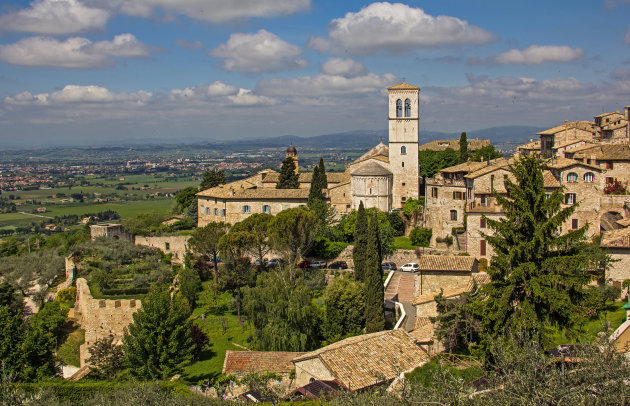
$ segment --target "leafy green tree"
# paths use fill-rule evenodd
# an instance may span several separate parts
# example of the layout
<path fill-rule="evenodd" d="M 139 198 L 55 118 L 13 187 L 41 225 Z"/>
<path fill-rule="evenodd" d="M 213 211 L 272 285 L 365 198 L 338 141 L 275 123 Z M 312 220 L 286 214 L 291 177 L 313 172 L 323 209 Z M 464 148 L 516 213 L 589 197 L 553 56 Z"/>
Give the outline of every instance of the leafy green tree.
<path fill-rule="evenodd" d="M 435 330 L 435 335 L 444 346 L 449 353 L 456 351 L 465 351 L 471 345 L 479 342 L 481 330 L 481 322 L 472 305 L 480 296 L 480 289 L 476 286 L 472 291 L 466 292 L 454 299 L 448 299 L 443 296 L 443 290 L 439 295 L 435 297 L 437 311 L 438 315 L 430 320 L 438 325 Z"/>
<path fill-rule="evenodd" d="M 107 337 L 103 337 L 96 340 L 96 342 L 89 347 L 90 358 L 86 361 L 92 366 L 92 375 L 98 379 L 109 379 L 114 378 L 117 373 L 122 370 L 124 357 L 122 346 L 114 344 L 114 336 L 110 335 Z"/>
<path fill-rule="evenodd" d="M 22 344 L 25 332 L 23 321 L 21 317 L 21 312 L 12 311 L 8 305 L 2 305 L 0 308 L 0 366 L 5 374 L 16 377 L 19 380 L 23 376 L 24 358 L 24 354 L 22 350 Z"/>
<path fill-rule="evenodd" d="M 60 303 L 56 301 L 46 302 L 38 312 L 30 318 L 30 327 L 40 327 L 45 331 L 49 332 L 55 338 L 56 346 L 61 345 L 64 337 L 64 328 L 68 322 L 67 314 L 68 310 L 62 307 Z"/>
<path fill-rule="evenodd" d="M 425 177 L 433 177 L 433 175 L 442 169 L 459 164 L 459 153 L 451 148 L 446 148 L 445 150 L 441 151 L 424 150 L 419 152 L 419 164 L 420 170 L 419 175 Z"/>
<path fill-rule="evenodd" d="M 390 254 L 394 251 L 394 231 L 389 221 L 387 214 L 375 208 L 366 209 L 367 217 L 373 214 L 377 215 L 379 222 L 381 242 L 381 254 L 383 257 Z M 344 236 L 347 242 L 352 242 L 354 240 L 358 211 L 353 211 L 348 215 L 344 215 L 337 226 Z"/>
<path fill-rule="evenodd" d="M 178 284 L 179 292 L 182 296 L 186 298 L 191 308 L 194 308 L 197 298 L 197 293 L 202 289 L 201 280 L 199 274 L 196 270 L 191 267 L 185 267 L 178 272 Z"/>
<path fill-rule="evenodd" d="M 176 213 L 185 213 L 188 208 L 196 199 L 196 194 L 200 191 L 195 187 L 186 187 L 180 191 L 175 195 L 175 199 L 177 204 L 175 210 Z"/>
<path fill-rule="evenodd" d="M 141 214 L 134 218 L 128 218 L 121 221 L 121 224 L 132 234 L 145 236 L 150 234 L 159 230 L 162 222 L 167 218 L 166 214 L 155 212 L 150 212 Z"/>
<path fill-rule="evenodd" d="M 494 159 L 502 157 L 501 153 L 498 152 L 493 145 L 487 145 L 473 152 L 471 159 L 473 161 L 480 162 Z"/>
<path fill-rule="evenodd" d="M 391 227 L 393 231 L 394 236 L 403 236 L 405 232 L 405 226 L 403 221 L 399 213 L 397 212 L 392 212 L 387 215 L 387 218 Z"/>
<path fill-rule="evenodd" d="M 25 334 L 21 349 L 24 357 L 24 365 L 22 375 L 26 381 L 35 381 L 54 376 L 60 372 L 55 358 L 54 353 L 58 340 L 54 333 L 54 319 L 49 323 L 48 317 L 36 313 L 31 319 Z"/>
<path fill-rule="evenodd" d="M 288 156 L 283 160 L 277 185 L 276 186 L 277 189 L 295 189 L 299 188 L 299 176 L 296 171 L 296 167 L 295 162 L 292 157 Z"/>
<path fill-rule="evenodd" d="M 300 257 L 309 249 L 318 231 L 319 222 L 316 214 L 312 211 L 303 207 L 284 210 L 276 215 L 269 225 L 269 234 L 271 239 L 272 247 L 276 250 L 283 253 L 290 265 L 295 265 Z"/>
<path fill-rule="evenodd" d="M 585 233 L 587 226 L 558 235 L 558 229 L 574 212 L 577 205 L 563 207 L 564 198 L 562 189 L 558 189 L 548 196 L 544 187 L 543 175 L 544 163 L 536 157 L 523 156 L 509 168 L 516 181 L 505 178 L 506 196 L 495 193 L 496 200 L 505 214 L 501 220 L 486 218 L 488 227 L 494 234 L 484 236 L 495 252 L 488 272 L 491 280 L 484 288 L 484 295 L 480 302 L 480 311 L 483 316 L 483 329 L 486 337 L 500 337 L 508 330 L 525 332 L 532 337 L 540 337 L 543 342 L 549 342 L 551 326 L 570 329 L 584 321 L 584 302 L 587 297 L 585 286 L 595 277 L 601 273 L 600 263 L 586 250 Z"/>
<path fill-rule="evenodd" d="M 410 233 L 409 237 L 412 244 L 413 245 L 424 247 L 429 247 L 432 235 L 432 229 L 416 227 Z"/>
<path fill-rule="evenodd" d="M 249 284 L 252 277 L 252 265 L 250 259 L 246 256 L 248 248 L 252 246 L 252 237 L 248 232 L 231 230 L 219 240 L 218 246 L 224 261 L 226 284 L 228 288 L 236 290 L 236 303 L 238 319 L 239 323 L 242 323 L 241 312 L 241 288 Z"/>
<path fill-rule="evenodd" d="M 255 328 L 254 340 L 255 346 L 258 350 L 273 351 L 308 351 L 318 347 L 319 339 L 318 333 L 319 315 L 312 301 L 312 295 L 310 290 L 305 284 L 300 270 L 288 266 L 283 268 L 275 269 L 259 274 L 254 288 L 245 288 L 245 311 L 249 316 Z"/>
<path fill-rule="evenodd" d="M 226 183 L 225 174 L 221 171 L 213 170 L 209 170 L 204 173 L 203 178 L 200 184 L 199 189 L 201 191 L 215 187 Z"/>
<path fill-rule="evenodd" d="M 190 307 L 185 298 L 179 295 L 171 295 L 167 285 L 155 286 L 143 301 L 142 308 L 133 314 L 133 323 L 126 327 L 123 338 L 123 351 L 125 355 L 125 362 L 132 375 L 142 379 L 151 380 L 168 379 L 176 374 L 181 373 L 182 369 L 192 358 L 193 347 L 190 329 Z"/>
<path fill-rule="evenodd" d="M 19 294 L 16 288 L 8 282 L 4 282 L 0 283 L 0 306 L 8 306 L 11 312 L 16 313 L 21 313 L 23 305 L 22 302 L 22 298 Z"/>
<path fill-rule="evenodd" d="M 271 244 L 269 236 L 269 226 L 274 217 L 270 214 L 264 213 L 256 213 L 235 224 L 232 228 L 233 232 L 242 231 L 249 233 L 251 237 L 251 245 L 248 249 L 248 252 L 259 260 L 259 266 L 261 270 L 264 268 L 263 258 L 271 251 Z"/>
<path fill-rule="evenodd" d="M 219 240 L 229 231 L 229 224 L 222 222 L 211 222 L 205 226 L 194 230 L 188 243 L 193 252 L 210 258 L 214 265 L 214 293 L 217 294 L 218 290 L 219 269 L 218 265 L 219 255 Z"/>
<path fill-rule="evenodd" d="M 384 296 L 383 273 L 381 266 L 382 261 L 380 244 L 378 219 L 376 215 L 372 215 L 369 220 L 367 234 L 368 238 L 366 246 L 366 260 L 364 278 L 366 293 L 366 332 L 370 333 L 380 331 L 385 328 L 384 307 Z"/>
<path fill-rule="evenodd" d="M 467 162 L 469 157 L 468 149 L 468 145 L 466 132 L 462 132 L 460 136 L 459 143 L 459 163 Z"/>
<path fill-rule="evenodd" d="M 338 341 L 348 336 L 359 334 L 365 325 L 365 293 L 362 284 L 349 278 L 339 277 L 333 280 L 326 288 L 324 293 L 325 313 L 325 317 L 323 325 L 323 337 L 330 343 Z"/>
<path fill-rule="evenodd" d="M 367 265 L 367 253 L 368 231 L 368 217 L 361 200 L 357 213 L 355 225 L 354 236 L 353 258 L 355 278 L 360 281 L 364 281 Z"/>

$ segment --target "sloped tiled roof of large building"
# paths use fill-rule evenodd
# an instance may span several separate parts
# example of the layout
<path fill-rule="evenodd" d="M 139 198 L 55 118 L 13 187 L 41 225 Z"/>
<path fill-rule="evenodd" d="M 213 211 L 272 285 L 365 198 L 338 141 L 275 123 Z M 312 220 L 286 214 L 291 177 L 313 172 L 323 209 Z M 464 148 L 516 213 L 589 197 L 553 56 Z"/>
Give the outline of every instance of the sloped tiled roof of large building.
<path fill-rule="evenodd" d="M 538 132 L 537 135 L 553 135 L 562 131 L 570 129 L 577 129 L 586 131 L 590 132 L 594 134 L 595 132 L 594 127 L 594 123 L 589 121 L 578 121 L 574 122 L 568 122 L 564 124 L 560 125 L 544 131 Z"/>
<path fill-rule="evenodd" d="M 290 373 L 294 368 L 293 359 L 306 353 L 303 352 L 270 352 L 248 351 L 234 351 L 228 350 L 226 353 L 222 371 L 223 374 L 240 374 L 244 375 L 254 373 Z"/>
<path fill-rule="evenodd" d="M 368 151 L 360 157 L 354 161 L 351 165 L 373 158 L 385 162 L 389 162 L 389 147 L 381 142 L 380 143 Z"/>
<path fill-rule="evenodd" d="M 337 380 L 350 390 L 356 390 L 374 385 L 395 378 L 403 372 L 414 368 L 428 361 L 429 357 L 427 353 L 416 345 L 414 338 L 401 329 L 384 331 L 352 337 L 308 353 L 294 359 L 294 363 L 314 358 L 318 358 L 322 361 Z"/>
<path fill-rule="evenodd" d="M 630 227 L 620 229 L 607 231 L 603 232 L 600 245 L 607 248 L 630 248 Z"/>
<path fill-rule="evenodd" d="M 468 256 L 442 255 L 423 255 L 418 259 L 419 270 L 424 271 L 449 271 L 472 272 L 475 264 L 477 261 L 474 257 Z"/>
<path fill-rule="evenodd" d="M 563 169 L 568 168 L 574 166 L 580 166 L 587 167 L 594 170 L 601 171 L 599 167 L 564 157 L 557 158 L 553 158 L 547 161 L 547 166 L 552 169 Z"/>
<path fill-rule="evenodd" d="M 326 172 L 327 180 L 329 184 L 342 183 L 349 180 L 349 173 L 345 172 Z M 280 173 L 274 171 L 274 172 L 266 174 L 263 178 L 263 183 L 277 183 L 279 179 Z M 313 172 L 300 172 L 299 175 L 299 183 L 308 183 L 310 184 L 312 180 Z"/>
<path fill-rule="evenodd" d="M 533 140 L 527 143 L 520 145 L 516 147 L 517 149 L 534 150 L 540 150 L 541 146 L 541 142 L 538 138 L 538 140 Z"/>
<path fill-rule="evenodd" d="M 485 162 L 467 161 L 463 163 L 446 168 L 444 168 L 439 172 L 449 173 L 453 173 L 464 172 L 468 173 L 473 172 L 482 168 L 488 164 Z"/>
<path fill-rule="evenodd" d="M 555 150 L 562 148 L 565 148 L 575 144 L 581 143 L 585 143 L 587 141 L 584 139 L 578 139 L 574 140 L 569 140 L 565 142 L 556 144 L 553 147 L 554 151 Z"/>
<path fill-rule="evenodd" d="M 585 159 L 610 160 L 630 160 L 630 146 L 623 144 L 602 144 L 598 145 L 590 145 L 587 147 L 581 148 L 573 154 L 574 159 Z"/>
<path fill-rule="evenodd" d="M 309 189 L 307 188 L 295 189 L 279 189 L 263 187 L 259 188 L 254 187 L 246 188 L 235 186 L 229 184 L 208 189 L 197 193 L 197 196 L 227 199 L 308 199 Z"/>
<path fill-rule="evenodd" d="M 544 187 L 549 188 L 556 188 L 561 186 L 561 184 L 557 178 L 548 170 L 544 170 L 543 173 Z"/>
<path fill-rule="evenodd" d="M 370 161 L 354 167 L 351 171 L 351 176 L 389 176 L 393 173 L 388 169 L 377 163 L 373 161 Z"/>
<path fill-rule="evenodd" d="M 420 151 L 426 150 L 441 151 L 446 149 L 451 148 L 457 151 L 459 150 L 459 139 L 454 139 L 452 140 L 434 140 L 430 142 L 420 145 L 419 148 Z M 468 150 L 473 151 L 477 150 L 483 147 L 491 145 L 490 140 L 488 139 L 468 139 Z"/>
<path fill-rule="evenodd" d="M 620 119 L 619 122 L 613 123 L 608 124 L 601 127 L 603 131 L 604 130 L 615 130 L 617 129 L 626 127 L 628 124 L 628 122 L 624 119 Z"/>
<path fill-rule="evenodd" d="M 465 176 L 467 178 L 473 179 L 487 174 L 500 169 L 508 167 L 513 161 L 502 157 L 494 160 L 491 160 L 489 166 L 487 163 L 481 168 Z"/>
<path fill-rule="evenodd" d="M 416 317 L 414 323 L 414 328 L 407 333 L 412 336 L 417 342 L 422 343 L 433 341 L 435 333 L 435 325 L 431 322 L 429 317 Z"/>
<path fill-rule="evenodd" d="M 388 87 L 388 90 L 420 90 L 420 88 L 414 85 L 404 82 Z"/>
<path fill-rule="evenodd" d="M 601 115 L 596 115 L 595 118 L 605 117 L 609 115 L 614 115 L 616 114 L 621 115 L 623 114 L 618 111 L 612 111 L 614 112 L 610 112 L 599 114 Z"/>

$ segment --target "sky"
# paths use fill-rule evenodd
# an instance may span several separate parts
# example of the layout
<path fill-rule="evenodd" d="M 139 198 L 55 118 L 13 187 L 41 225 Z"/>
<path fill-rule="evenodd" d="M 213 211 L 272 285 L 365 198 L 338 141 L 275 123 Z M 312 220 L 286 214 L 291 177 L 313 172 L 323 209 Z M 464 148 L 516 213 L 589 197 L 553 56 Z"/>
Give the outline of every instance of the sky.
<path fill-rule="evenodd" d="M 386 87 L 405 81 L 420 87 L 420 131 L 461 132 L 514 124 L 548 128 L 569 120 L 591 120 L 594 115 L 622 109 L 630 103 L 630 0 L 431 0 L 400 3 L 336 0 L 41 0 L 27 1 L 5 0 L 0 5 L 0 148 L 70 145 L 104 145 L 227 140 L 292 135 L 304 137 L 358 130 L 387 129 Z"/>

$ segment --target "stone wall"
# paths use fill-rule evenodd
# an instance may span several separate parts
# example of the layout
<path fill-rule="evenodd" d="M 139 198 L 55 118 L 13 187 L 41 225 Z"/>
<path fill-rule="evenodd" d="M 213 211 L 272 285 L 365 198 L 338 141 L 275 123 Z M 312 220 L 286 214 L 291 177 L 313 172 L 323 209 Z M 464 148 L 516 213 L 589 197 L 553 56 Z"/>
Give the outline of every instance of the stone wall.
<path fill-rule="evenodd" d="M 322 361 L 318 358 L 313 358 L 302 361 L 294 362 L 296 375 L 296 386 L 299 387 L 309 384 L 311 379 L 320 380 L 331 380 L 336 379 Z"/>
<path fill-rule="evenodd" d="M 97 225 L 91 225 L 90 228 L 91 239 L 94 240 L 101 237 L 105 238 L 109 238 L 125 240 L 133 242 L 133 235 L 126 230 L 122 225 L 118 224 L 101 224 Z"/>
<path fill-rule="evenodd" d="M 630 248 L 607 248 L 613 260 L 618 262 L 612 262 L 606 272 L 605 278 L 607 283 L 618 281 L 622 283 L 625 279 L 630 279 Z"/>
<path fill-rule="evenodd" d="M 445 181 L 440 174 L 436 174 L 436 178 L 432 179 L 427 179 L 426 192 L 426 213 L 431 213 L 426 218 L 426 227 L 433 230 L 431 242 L 431 246 L 436 246 L 436 238 L 444 238 L 452 235 L 452 229 L 455 227 L 460 227 L 464 226 L 464 219 L 466 203 L 466 187 L 464 181 L 459 180 Z M 451 215 L 452 210 L 455 214 L 454 219 Z"/>
<path fill-rule="evenodd" d="M 90 356 L 88 348 L 99 339 L 107 337 L 111 335 L 115 337 L 114 343 L 120 345 L 125 327 L 133 322 L 133 314 L 142 307 L 140 300 L 102 300 L 94 299 L 91 294 L 87 282 L 84 278 L 79 278 L 76 283 L 77 289 L 77 295 L 75 303 L 74 312 L 75 317 L 81 328 L 85 330 L 85 343 L 80 346 L 80 366 L 83 367 Z"/>
<path fill-rule="evenodd" d="M 72 256 L 67 256 L 69 257 L 65 257 L 65 273 L 66 277 L 65 281 L 60 284 L 57 289 L 59 291 L 67 288 L 73 286 L 76 272 L 76 265 Z"/>
<path fill-rule="evenodd" d="M 418 296 L 432 292 L 440 292 L 440 289 L 444 289 L 445 291 L 465 289 L 469 284 L 472 272 L 460 272 L 440 271 L 423 271 L 415 274 L 415 286 L 416 290 L 415 295 Z"/>
<path fill-rule="evenodd" d="M 172 253 L 172 262 L 178 263 L 182 263 L 187 250 L 187 243 L 191 236 L 150 236 L 152 237 L 135 236 L 134 244 L 138 245 L 156 248 L 167 254 Z"/>
<path fill-rule="evenodd" d="M 226 222 L 230 224 L 234 224 L 243 220 L 254 213 L 263 213 L 263 206 L 269 206 L 269 210 L 270 214 L 275 215 L 284 210 L 304 206 L 306 205 L 306 199 L 278 199 L 274 200 L 270 199 L 241 199 L 235 200 L 198 196 L 198 227 L 202 227 L 211 222 Z M 249 206 L 249 212 L 243 212 L 243 206 Z"/>

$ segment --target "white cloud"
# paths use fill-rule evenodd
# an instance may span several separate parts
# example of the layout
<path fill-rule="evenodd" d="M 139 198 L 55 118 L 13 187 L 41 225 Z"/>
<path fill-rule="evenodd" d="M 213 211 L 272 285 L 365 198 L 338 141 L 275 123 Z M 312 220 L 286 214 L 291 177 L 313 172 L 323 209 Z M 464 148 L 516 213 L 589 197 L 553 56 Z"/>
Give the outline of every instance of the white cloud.
<path fill-rule="evenodd" d="M 130 15 L 145 17 L 153 17 L 159 13 L 170 15 L 182 14 L 192 19 L 206 21 L 212 23 L 225 23 L 250 18 L 284 16 L 308 10 L 311 4 L 311 0 L 197 0 L 90 0 L 91 4 L 118 10 L 119 12 Z"/>
<path fill-rule="evenodd" d="M 211 84 L 206 86 L 195 86 L 182 89 L 172 89 L 168 94 L 169 99 L 174 100 L 187 100 L 191 101 L 194 100 L 198 101 L 207 100 L 211 98 L 230 96 L 235 96 L 239 91 L 238 87 L 226 84 L 220 81 L 216 81 Z"/>
<path fill-rule="evenodd" d="M 89 7 L 76 0 L 41 0 L 31 2 L 29 7 L 10 13 L 0 15 L 0 27 L 5 30 L 43 34 L 64 35 L 97 30 L 103 30 L 110 16 L 109 12 L 102 9 Z"/>
<path fill-rule="evenodd" d="M 363 76 L 348 78 L 349 77 L 327 75 L 323 74 L 312 77 L 308 76 L 282 79 L 275 78 L 271 79 L 264 79 L 259 82 L 256 88 L 257 92 L 261 94 L 273 96 L 298 96 L 302 97 L 345 96 L 349 97 L 371 93 L 378 94 L 382 93 L 387 86 L 391 86 L 397 82 L 397 78 L 392 74 L 387 74 L 382 75 L 368 74 Z"/>
<path fill-rule="evenodd" d="M 420 47 L 431 47 L 454 44 L 458 45 L 467 44 L 478 45 L 492 42 L 496 37 L 489 32 L 455 17 L 441 15 L 436 17 L 426 14 L 421 8 L 413 8 L 401 3 L 380 2 L 371 4 L 355 13 L 349 12 L 342 18 L 334 19 L 329 26 L 329 39 L 314 37 L 309 42 L 310 47 L 319 51 L 331 51 L 339 53 L 358 54 L 387 53 L 405 53 Z"/>
<path fill-rule="evenodd" d="M 45 105 L 58 104 L 81 103 L 130 103 L 143 104 L 149 101 L 152 97 L 152 93 L 140 90 L 140 91 L 129 93 L 123 92 L 115 93 L 103 87 L 92 85 L 83 86 L 79 85 L 66 85 L 63 89 L 49 94 L 48 93 L 34 94 L 26 91 L 4 98 L 5 103 L 12 105 Z"/>
<path fill-rule="evenodd" d="M 282 70 L 288 68 L 302 68 L 307 66 L 307 62 L 299 56 L 302 52 L 300 48 L 281 39 L 277 36 L 261 28 L 256 34 L 235 33 L 231 35 L 226 43 L 220 45 L 211 51 L 211 55 L 223 59 L 223 68 L 230 71 L 251 72 L 270 72 Z"/>
<path fill-rule="evenodd" d="M 367 71 L 366 67 L 361 63 L 353 60 L 349 58 L 331 58 L 324 62 L 321 66 L 321 72 L 327 75 L 350 77 L 364 75 Z"/>
<path fill-rule="evenodd" d="M 242 106 L 263 106 L 274 105 L 278 103 L 275 99 L 265 96 L 253 94 L 251 90 L 243 89 L 239 89 L 238 93 L 232 96 L 228 96 L 228 99 L 232 101 L 235 105 Z"/>
<path fill-rule="evenodd" d="M 537 65 L 548 62 L 569 62 L 584 57 L 584 51 L 580 48 L 572 48 L 568 46 L 542 46 L 532 45 L 523 50 L 513 49 L 500 54 L 491 59 L 491 61 L 500 64 L 514 64 Z"/>
<path fill-rule="evenodd" d="M 111 57 L 145 57 L 150 55 L 150 49 L 139 41 L 131 34 L 122 34 L 117 36 L 111 41 L 102 41 L 93 43 L 88 39 L 80 37 L 72 37 L 62 41 L 49 37 L 34 37 L 24 38 L 13 44 L 0 45 L 0 60 L 13 65 L 57 67 L 68 68 L 93 68 L 110 66 L 116 62 Z"/>

